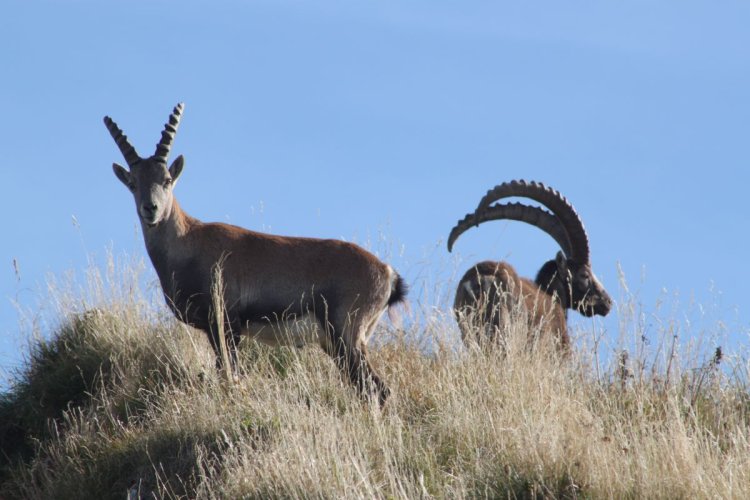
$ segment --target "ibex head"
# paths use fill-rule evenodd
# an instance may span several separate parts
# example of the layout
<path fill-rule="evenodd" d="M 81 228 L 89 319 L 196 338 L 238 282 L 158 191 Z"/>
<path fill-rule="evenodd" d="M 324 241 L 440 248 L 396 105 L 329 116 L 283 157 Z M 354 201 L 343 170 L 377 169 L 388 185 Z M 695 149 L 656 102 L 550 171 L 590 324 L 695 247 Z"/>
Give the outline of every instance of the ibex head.
<path fill-rule="evenodd" d="M 540 183 L 519 180 L 501 184 L 493 188 L 483 197 L 474 213 L 468 214 L 453 228 L 448 239 L 449 252 L 457 238 L 469 228 L 491 220 L 507 219 L 521 221 L 536 226 L 552 236 L 562 249 L 555 258 L 544 264 L 536 278 L 537 285 L 551 294 L 555 293 L 564 309 L 574 309 L 586 316 L 607 315 L 612 305 L 612 300 L 593 272 L 591 265 L 588 238 L 582 222 L 572 205 L 559 192 Z M 501 199 L 512 197 L 524 197 L 540 203 L 550 210 L 518 203 L 492 204 Z"/>
<path fill-rule="evenodd" d="M 546 268 L 546 264 L 539 272 L 536 281 L 538 285 L 550 288 L 557 292 L 562 305 L 567 308 L 576 310 L 583 315 L 589 317 L 596 315 L 606 316 L 610 311 L 612 302 L 610 297 L 601 283 L 597 278 L 588 262 L 582 264 L 567 258 L 562 252 L 558 252 L 555 260 L 547 262 L 550 264 L 554 263 L 554 270 L 550 274 Z M 559 280 L 559 286 L 555 286 L 555 279 Z"/>
<path fill-rule="evenodd" d="M 133 193 L 138 214 L 144 225 L 148 227 L 154 227 L 167 217 L 172 209 L 173 201 L 172 189 L 182 171 L 184 164 L 184 157 L 179 155 L 167 169 L 167 158 L 179 123 L 184 104 L 180 103 L 174 109 L 165 125 L 160 142 L 157 144 L 155 154 L 148 158 L 141 158 L 116 123 L 108 116 L 104 117 L 104 122 L 125 158 L 129 170 L 116 163 L 113 164 L 113 170 L 118 179 Z"/>

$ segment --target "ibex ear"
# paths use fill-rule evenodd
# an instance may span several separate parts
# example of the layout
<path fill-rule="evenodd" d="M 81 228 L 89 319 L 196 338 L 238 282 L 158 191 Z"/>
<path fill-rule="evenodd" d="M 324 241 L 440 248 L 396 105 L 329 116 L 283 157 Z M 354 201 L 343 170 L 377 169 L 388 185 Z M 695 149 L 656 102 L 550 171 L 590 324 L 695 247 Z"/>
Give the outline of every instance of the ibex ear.
<path fill-rule="evenodd" d="M 116 176 L 129 190 L 133 191 L 133 185 L 131 179 L 131 175 L 129 171 L 117 163 L 113 163 L 113 170 Z"/>
<path fill-rule="evenodd" d="M 568 276 L 568 263 L 566 258 L 562 251 L 558 251 L 556 258 L 556 263 L 558 271 L 558 275 L 562 278 Z"/>
<path fill-rule="evenodd" d="M 170 174 L 173 182 L 176 182 L 178 178 L 181 174 L 184 166 L 184 159 L 183 155 L 179 155 L 173 162 L 169 169 Z"/>

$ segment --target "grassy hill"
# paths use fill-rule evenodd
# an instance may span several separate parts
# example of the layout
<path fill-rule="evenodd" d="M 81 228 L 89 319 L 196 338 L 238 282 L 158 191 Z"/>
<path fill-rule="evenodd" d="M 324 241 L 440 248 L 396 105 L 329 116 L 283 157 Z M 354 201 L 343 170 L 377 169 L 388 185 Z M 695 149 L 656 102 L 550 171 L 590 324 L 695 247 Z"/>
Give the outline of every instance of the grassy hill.
<path fill-rule="evenodd" d="M 203 334 L 180 324 L 139 295 L 137 278 L 94 279 L 96 290 L 59 297 L 60 320 L 53 336 L 31 342 L 25 369 L 17 374 L 14 385 L 0 397 L 0 498 L 190 498 L 349 497 L 421 498 L 510 497 L 750 498 L 750 406 L 746 361 L 731 362 L 712 346 L 704 357 L 676 355 L 682 350 L 668 336 L 650 350 L 661 355 L 624 354 L 602 368 L 580 350 L 565 361 L 543 346 L 531 352 L 525 345 L 530 333 L 519 325 L 510 330 L 506 353 L 447 347 L 437 341 L 427 350 L 417 340 L 456 330 L 449 315 L 417 322 L 402 332 L 382 325 L 378 344 L 369 350 L 374 363 L 394 392 L 383 411 L 361 400 L 320 348 L 272 349 L 249 343 L 242 348 L 240 381 L 224 382 L 213 368 L 213 355 Z"/>

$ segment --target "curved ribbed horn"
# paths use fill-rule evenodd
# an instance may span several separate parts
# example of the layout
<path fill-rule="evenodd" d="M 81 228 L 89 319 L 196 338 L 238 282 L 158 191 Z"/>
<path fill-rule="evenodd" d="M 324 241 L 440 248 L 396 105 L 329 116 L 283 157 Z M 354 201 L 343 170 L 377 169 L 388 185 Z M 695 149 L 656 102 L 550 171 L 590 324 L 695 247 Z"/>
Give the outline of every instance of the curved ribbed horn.
<path fill-rule="evenodd" d="M 489 208 L 491 204 L 500 199 L 511 197 L 525 197 L 536 201 L 546 206 L 561 222 L 571 244 L 571 253 L 567 254 L 568 259 L 581 263 L 589 262 L 590 254 L 588 238 L 583 223 L 572 205 L 561 193 L 541 183 L 516 180 L 496 186 L 487 192 L 480 202 L 476 212 L 480 215 Z"/>
<path fill-rule="evenodd" d="M 468 214 L 452 229 L 447 242 L 449 252 L 452 251 L 452 246 L 460 235 L 470 228 L 486 221 L 508 219 L 524 222 L 539 228 L 551 236 L 560 246 L 567 256 L 571 255 L 572 247 L 567 234 L 557 217 L 542 208 L 529 206 L 518 203 L 492 205 L 481 213 L 477 212 Z"/>
<path fill-rule="evenodd" d="M 170 151 L 171 145 L 177 130 L 184 107 L 184 103 L 178 103 L 174 108 L 162 132 L 162 137 L 160 141 L 157 145 L 154 157 L 161 159 L 166 163 Z"/>
<path fill-rule="evenodd" d="M 122 153 L 129 167 L 132 167 L 140 161 L 141 159 L 135 149 L 130 143 L 127 137 L 113 120 L 109 116 L 105 116 L 103 120 L 105 125 Z"/>

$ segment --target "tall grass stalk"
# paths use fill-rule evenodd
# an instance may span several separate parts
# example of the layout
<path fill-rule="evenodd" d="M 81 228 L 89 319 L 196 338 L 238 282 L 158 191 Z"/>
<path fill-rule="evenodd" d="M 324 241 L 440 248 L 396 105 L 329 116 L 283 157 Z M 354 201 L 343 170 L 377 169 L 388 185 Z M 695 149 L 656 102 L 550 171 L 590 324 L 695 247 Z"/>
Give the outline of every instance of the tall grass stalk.
<path fill-rule="evenodd" d="M 222 360 L 221 364 L 226 382 L 230 384 L 233 380 L 232 366 L 230 359 L 228 342 L 234 342 L 228 338 L 225 329 L 225 323 L 226 311 L 224 301 L 224 293 L 223 266 L 226 256 L 225 254 L 214 266 L 212 270 L 212 277 L 211 292 L 213 307 L 213 314 L 216 319 L 217 336 L 219 344 L 219 349 Z"/>

